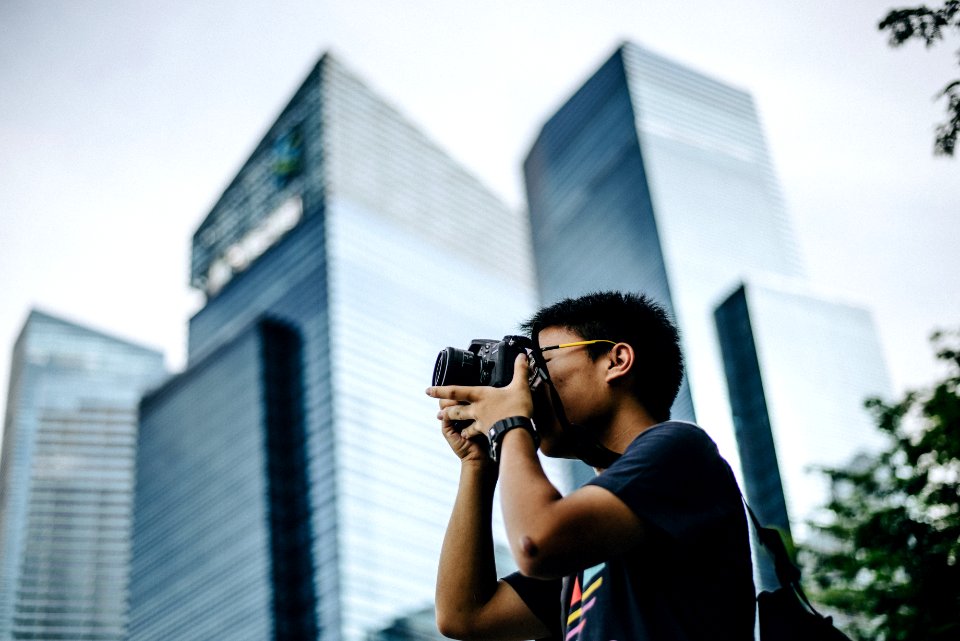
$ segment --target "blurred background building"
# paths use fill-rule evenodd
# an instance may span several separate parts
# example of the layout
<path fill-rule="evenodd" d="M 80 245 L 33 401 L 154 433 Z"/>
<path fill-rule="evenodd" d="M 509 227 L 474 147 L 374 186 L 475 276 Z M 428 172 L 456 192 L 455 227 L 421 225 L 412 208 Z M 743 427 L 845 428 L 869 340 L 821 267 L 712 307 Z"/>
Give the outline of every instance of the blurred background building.
<path fill-rule="evenodd" d="M 874 323 L 868 310 L 845 302 L 828 299 L 798 283 L 770 281 L 740 284 L 715 311 L 747 499 L 763 524 L 780 530 L 796 540 L 809 540 L 811 533 L 806 523 L 816 518 L 829 497 L 829 480 L 814 467 L 846 465 L 857 456 L 883 443 L 863 400 L 873 397 L 888 398 L 890 388 Z M 768 589 L 778 586 L 771 564 L 762 556 L 761 587 Z"/>
<path fill-rule="evenodd" d="M 135 641 L 209 638 L 362 640 L 379 631 L 399 630 L 432 609 L 437 558 L 457 483 L 459 465 L 437 430 L 435 401 L 424 396 L 438 351 L 449 344 L 465 348 L 473 338 L 500 338 L 531 313 L 535 300 L 527 221 L 504 205 L 330 55 L 323 56 L 193 236 L 192 284 L 207 293 L 206 305 L 190 320 L 188 368 L 143 401 L 132 581 L 131 639 Z"/>
<path fill-rule="evenodd" d="M 0 473 L 0 639 L 94 639 L 122 641 L 126 638 L 127 604 L 138 402 L 146 389 L 160 383 L 165 374 L 162 353 L 32 310 L 15 344 L 11 368 Z"/>
<path fill-rule="evenodd" d="M 431 605 L 421 610 L 399 618 L 390 623 L 386 628 L 376 631 L 368 637 L 367 641 L 443 641 L 447 638 L 442 636 L 437 629 L 435 617 L 435 610 Z"/>

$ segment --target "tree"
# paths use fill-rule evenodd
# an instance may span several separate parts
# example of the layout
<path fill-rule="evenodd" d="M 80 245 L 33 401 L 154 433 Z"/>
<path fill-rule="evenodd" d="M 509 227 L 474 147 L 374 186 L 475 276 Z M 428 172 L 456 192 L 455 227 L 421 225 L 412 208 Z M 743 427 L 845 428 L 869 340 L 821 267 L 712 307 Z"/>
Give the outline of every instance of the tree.
<path fill-rule="evenodd" d="M 960 30 L 960 0 L 945 0 L 943 7 L 931 9 L 924 5 L 918 7 L 895 9 L 891 10 L 878 25 L 880 31 L 889 30 L 890 45 L 896 47 L 913 38 L 922 39 L 928 48 L 943 38 L 943 31 L 951 28 Z M 953 156 L 960 126 L 960 78 L 948 83 L 936 97 L 947 99 L 947 120 L 937 126 L 934 153 L 941 155 Z M 960 49 L 957 54 L 960 63 Z"/>
<path fill-rule="evenodd" d="M 838 621 L 855 639 L 885 641 L 960 639 L 960 331 L 935 334 L 932 340 L 939 358 L 947 365 L 945 378 L 928 390 L 908 392 L 901 401 L 889 404 L 875 398 L 866 402 L 880 431 L 887 436 L 889 446 L 879 453 L 861 456 L 844 468 L 824 468 L 831 484 L 831 498 L 826 508 L 827 520 L 814 524 L 814 542 L 803 551 L 813 599 L 836 612 Z"/>

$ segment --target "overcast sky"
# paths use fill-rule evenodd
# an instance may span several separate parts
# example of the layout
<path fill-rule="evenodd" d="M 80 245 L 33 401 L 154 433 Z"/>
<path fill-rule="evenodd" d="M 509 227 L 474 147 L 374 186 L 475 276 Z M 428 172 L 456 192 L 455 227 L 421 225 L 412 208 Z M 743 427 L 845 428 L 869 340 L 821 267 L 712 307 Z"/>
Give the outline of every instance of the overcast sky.
<path fill-rule="evenodd" d="M 559 0 L 249 1 L 163 0 L 2 0 L 0 9 L 0 407 L 4 407 L 12 344 L 32 306 L 161 349 L 173 370 L 184 366 L 186 322 L 203 300 L 187 286 L 190 236 L 323 51 L 332 49 L 351 69 L 513 206 L 522 206 L 520 162 L 542 123 L 622 40 L 628 39 L 754 94 L 807 269 L 815 285 L 873 310 L 895 390 L 924 385 L 937 375 L 926 337 L 936 327 L 960 327 L 960 161 L 932 156 L 933 130 L 945 107 L 932 98 L 958 71 L 954 60 L 960 37 L 927 51 L 919 43 L 893 51 L 875 25 L 893 4 L 873 0 L 772 2 L 768 0 L 694 1 Z"/>

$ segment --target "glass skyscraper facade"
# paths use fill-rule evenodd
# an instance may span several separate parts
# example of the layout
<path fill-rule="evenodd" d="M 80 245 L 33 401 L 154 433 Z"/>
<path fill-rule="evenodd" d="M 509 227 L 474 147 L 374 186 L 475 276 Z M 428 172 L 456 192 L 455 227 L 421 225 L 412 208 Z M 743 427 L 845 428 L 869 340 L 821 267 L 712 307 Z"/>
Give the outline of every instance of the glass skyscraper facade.
<path fill-rule="evenodd" d="M 83 327 L 39 311 L 31 312 L 14 346 L 0 470 L 0 639 L 70 639 L 125 640 L 138 402 L 143 392 L 164 379 L 163 357 L 159 352 Z"/>
<path fill-rule="evenodd" d="M 424 395 L 438 351 L 448 345 L 465 348 L 473 338 L 501 338 L 532 312 L 535 298 L 527 219 L 513 212 L 330 55 L 324 55 L 194 235 L 192 283 L 207 293 L 207 304 L 190 320 L 188 369 L 143 401 L 131 595 L 132 641 L 209 638 L 363 640 L 431 607 L 440 545 L 457 486 L 458 464 L 438 430 L 435 402 Z"/>
<path fill-rule="evenodd" d="M 807 522 L 817 517 L 817 511 L 830 498 L 827 478 L 810 466 L 842 466 L 883 443 L 863 402 L 870 397 L 886 398 L 891 391 L 871 315 L 864 309 L 844 302 L 827 299 L 798 284 L 766 280 L 740 285 L 716 310 L 717 327 L 723 353 L 747 499 L 763 524 L 774 526 L 800 540 L 809 538 Z M 778 585 L 769 565 L 761 572 L 762 586 L 769 589 Z"/>
<path fill-rule="evenodd" d="M 674 406 L 673 417 L 687 420 L 698 419 L 719 445 L 723 454 L 735 465 L 737 455 L 712 312 L 722 296 L 751 272 L 799 276 L 802 270 L 754 103 L 749 94 L 626 42 L 544 125 L 525 161 L 524 170 L 541 302 L 605 288 L 644 292 L 669 308 L 679 325 L 687 367 L 687 380 Z"/>

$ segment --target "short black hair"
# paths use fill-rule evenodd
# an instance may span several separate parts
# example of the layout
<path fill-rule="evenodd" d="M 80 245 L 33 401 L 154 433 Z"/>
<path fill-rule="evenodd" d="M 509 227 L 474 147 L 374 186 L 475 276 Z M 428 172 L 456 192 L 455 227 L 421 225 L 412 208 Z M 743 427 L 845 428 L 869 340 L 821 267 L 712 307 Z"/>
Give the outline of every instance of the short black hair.
<path fill-rule="evenodd" d="M 634 368 L 634 393 L 655 421 L 669 420 L 671 407 L 679 391 L 684 371 L 684 366 L 678 330 L 664 307 L 642 294 L 614 292 L 591 293 L 575 298 L 566 298 L 540 310 L 521 327 L 536 342 L 539 332 L 549 327 L 559 327 L 571 330 L 586 340 L 603 339 L 626 343 L 632 346 L 636 354 L 637 362 Z M 608 351 L 609 345 L 597 344 L 586 347 L 594 360 Z"/>

